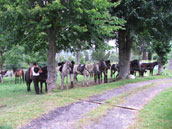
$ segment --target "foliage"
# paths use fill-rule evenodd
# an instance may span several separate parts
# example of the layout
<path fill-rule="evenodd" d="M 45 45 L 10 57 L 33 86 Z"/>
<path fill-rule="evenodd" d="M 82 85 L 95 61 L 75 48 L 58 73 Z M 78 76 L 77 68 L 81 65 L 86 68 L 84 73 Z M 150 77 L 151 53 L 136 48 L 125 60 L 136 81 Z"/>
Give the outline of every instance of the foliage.
<path fill-rule="evenodd" d="M 112 52 L 111 51 L 110 56 L 109 58 L 111 62 L 113 62 L 117 63 L 119 61 L 118 56 L 118 54 L 114 52 Z"/>
<path fill-rule="evenodd" d="M 115 15 L 126 20 L 126 22 L 124 26 L 125 28 L 121 37 L 119 32 L 121 32 L 120 30 L 118 33 L 118 42 L 119 46 L 122 45 L 126 48 L 121 48 L 119 51 L 124 54 L 125 50 L 126 50 L 127 57 L 131 56 L 129 55 L 130 46 L 134 47 L 135 52 L 140 53 L 141 49 L 141 45 L 139 45 L 140 48 L 138 52 L 136 49 L 138 45 L 134 45 L 133 42 L 139 43 L 140 44 L 144 43 L 142 50 L 146 49 L 147 51 L 151 52 L 156 51 L 157 53 L 157 50 L 151 49 L 154 48 L 149 46 L 153 46 L 154 43 L 156 44 L 158 43 L 164 45 L 159 45 L 165 47 L 165 48 L 170 46 L 168 44 L 172 36 L 171 35 L 171 30 L 172 26 L 171 22 L 172 16 L 172 9 L 171 11 L 172 2 L 167 0 L 121 0 L 120 5 L 116 7 L 111 10 L 112 15 Z M 160 60 L 162 60 L 162 64 L 166 62 L 166 56 L 162 55 L 158 55 Z M 125 73 L 120 72 L 119 77 L 120 78 L 124 77 L 128 71 Z M 118 62 L 122 62 L 123 58 L 124 57 L 119 57 L 120 61 Z M 112 0 L 112 2 L 116 2 L 118 0 Z M 120 67 L 125 66 L 123 63 Z M 167 54 L 170 51 L 166 50 Z M 162 49 L 160 47 L 158 51 Z M 153 41 L 156 40 L 156 43 Z M 126 47 L 127 49 L 128 47 L 128 52 L 127 50 Z M 124 39 L 126 40 L 121 40 Z"/>
<path fill-rule="evenodd" d="M 35 62 L 46 62 L 47 60 L 47 58 L 46 53 L 39 51 L 41 52 L 27 53 L 28 54 L 24 55 L 24 59 L 26 63 L 27 62 L 29 64 Z"/>
<path fill-rule="evenodd" d="M 69 56 L 68 59 L 70 61 L 74 61 L 75 60 L 73 56 Z"/>
<path fill-rule="evenodd" d="M 85 64 L 85 60 L 84 56 L 81 56 L 80 59 L 80 64 Z"/>
<path fill-rule="evenodd" d="M 92 58 L 94 61 L 98 61 L 102 59 L 107 60 L 108 60 L 110 56 L 110 52 L 107 52 L 103 49 L 96 49 L 96 50 L 92 52 Z"/>
<path fill-rule="evenodd" d="M 86 62 L 90 60 L 89 53 L 88 51 L 84 51 L 85 60 Z"/>
<path fill-rule="evenodd" d="M 63 56 L 60 57 L 61 62 L 65 61 L 65 57 Z"/>
<path fill-rule="evenodd" d="M 113 36 L 113 32 L 119 30 L 125 21 L 115 16 L 111 16 L 109 12 L 109 8 L 117 6 L 117 3 L 112 4 L 107 0 L 59 0 L 42 0 L 44 1 L 36 0 L 23 0 L 25 1 L 15 0 L 12 1 L 8 0 L 1 0 L 0 11 L 0 23 L 3 27 L 2 26 L 3 30 L 7 31 L 10 36 L 14 39 L 10 42 L 14 44 L 22 44 L 26 48 L 31 50 L 36 51 L 43 49 L 48 53 L 48 57 L 47 66 L 49 73 L 47 80 L 48 86 L 48 92 L 50 92 L 55 88 L 56 74 L 54 71 L 56 65 L 55 58 L 55 53 L 64 50 L 68 50 L 75 51 L 79 49 L 87 49 L 93 45 L 100 46 L 104 43 L 104 39 L 108 38 Z"/>
<path fill-rule="evenodd" d="M 0 68 L 1 70 L 5 62 L 5 54 L 4 56 L 5 52 L 6 52 L 11 49 L 12 45 L 7 41 L 9 41 L 8 37 L 9 38 L 7 34 L 6 33 L 2 31 L 1 26 L 0 29 Z"/>
<path fill-rule="evenodd" d="M 171 46 L 169 42 L 165 42 L 155 41 L 153 45 L 153 48 L 159 57 L 160 58 L 159 61 L 161 61 L 161 62 L 164 66 L 168 61 L 168 55 L 171 50 Z"/>
<path fill-rule="evenodd" d="M 140 32 L 139 34 L 135 36 L 133 43 L 132 50 L 133 53 L 137 55 L 140 55 L 144 52 L 154 53 L 153 47 L 153 43 L 149 41 L 151 41 L 151 38 L 149 32 L 145 31 L 144 32 Z"/>
<path fill-rule="evenodd" d="M 56 45 L 57 51 L 69 49 L 73 50 L 82 47 L 80 46 L 87 47 L 92 44 L 91 39 L 98 47 L 106 36 L 112 36 L 112 32 L 121 28 L 120 25 L 124 23 L 124 21 L 117 18 L 118 17 L 113 17 L 109 14 L 108 9 L 113 6 L 115 6 L 118 4 L 110 4 L 107 0 L 103 0 L 97 1 L 98 0 L 90 1 L 84 0 L 80 1 L 76 0 L 72 1 L 62 1 L 58 0 L 58 1 L 53 0 L 49 1 L 36 1 L 28 0 L 20 2 L 16 0 L 12 2 L 3 0 L 1 8 L 1 21 L 2 25 L 7 26 L 3 29 L 14 30 L 9 32 L 13 36 L 14 40 L 10 42 L 24 44 L 25 47 L 35 51 L 47 48 L 49 35 L 49 30 L 53 27 L 56 32 Z M 82 42 L 82 45 L 79 44 Z"/>
<path fill-rule="evenodd" d="M 6 64 L 11 65 L 11 67 L 16 68 L 20 68 L 22 64 L 23 61 L 24 63 L 24 47 L 18 45 L 16 46 L 15 46 L 10 50 L 6 52 L 5 53 L 4 55 L 6 60 L 5 61 Z"/>
<path fill-rule="evenodd" d="M 172 8 L 171 10 L 172 3 L 171 1 L 161 0 L 158 1 L 158 0 L 154 2 L 154 6 L 157 13 L 156 14 L 156 18 L 158 21 L 159 22 L 155 21 L 151 24 L 149 25 L 151 26 L 150 33 L 151 37 L 152 35 L 153 48 L 159 57 L 159 60 L 162 65 L 166 64 L 168 59 L 167 56 L 170 51 L 171 47 L 170 43 L 172 35 L 172 30 L 171 32 L 172 25 L 170 21 L 172 17 Z"/>
<path fill-rule="evenodd" d="M 152 11 L 152 1 L 148 0 L 121 0 L 119 6 L 112 8 L 111 9 L 111 14 L 120 18 L 123 18 L 126 22 L 124 25 L 125 30 L 119 30 L 117 34 L 113 37 L 116 37 L 119 48 L 119 66 L 121 70 L 120 70 L 119 74 L 118 79 L 125 79 L 127 76 L 130 69 L 129 66 L 131 51 L 132 46 L 133 48 L 133 43 L 139 33 L 143 32 L 148 28 L 147 25 L 149 21 L 153 21 L 154 19 L 153 15 L 151 14 L 156 13 Z M 111 0 L 112 2 L 116 2 L 118 0 Z"/>

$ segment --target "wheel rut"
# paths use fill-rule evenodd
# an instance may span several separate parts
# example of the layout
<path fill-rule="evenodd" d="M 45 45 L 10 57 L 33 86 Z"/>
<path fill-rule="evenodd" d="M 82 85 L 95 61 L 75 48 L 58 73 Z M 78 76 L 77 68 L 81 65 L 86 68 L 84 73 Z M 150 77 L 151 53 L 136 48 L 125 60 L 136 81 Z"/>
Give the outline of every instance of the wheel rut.
<path fill-rule="evenodd" d="M 135 94 L 133 94 L 127 97 L 124 103 L 119 105 L 120 106 L 124 107 L 128 107 L 132 109 L 137 109 L 135 110 L 129 110 L 124 108 L 114 107 L 111 110 L 107 111 L 106 115 L 101 118 L 90 125 L 84 126 L 81 128 L 94 129 L 126 129 L 131 126 L 134 122 L 136 118 L 136 115 L 140 109 L 142 109 L 145 104 L 146 104 L 154 97 L 160 92 L 172 86 L 170 81 L 165 83 L 161 84 L 145 89 L 142 91 Z"/>
<path fill-rule="evenodd" d="M 106 101 L 114 97 L 116 97 L 136 88 L 143 87 L 146 85 L 148 85 L 161 82 L 161 81 L 165 82 L 166 81 L 172 80 L 172 79 L 157 79 L 159 80 L 154 80 L 143 82 L 128 84 L 102 93 L 94 96 L 92 96 L 84 100 L 78 100 L 78 102 L 74 103 L 68 105 L 63 107 L 59 107 L 52 111 L 47 114 L 43 115 L 39 118 L 33 120 L 29 123 L 21 128 L 22 129 L 67 129 L 75 128 L 76 123 L 81 119 L 89 112 L 101 105 L 103 104 L 107 104 Z M 130 123 L 134 118 L 136 111 L 141 108 L 148 100 L 146 99 L 139 103 L 139 102 L 134 99 L 136 97 L 138 98 L 140 94 L 139 93 L 132 96 L 127 97 L 125 103 L 119 105 L 117 104 L 111 105 L 114 107 L 113 110 L 108 111 L 106 115 L 99 120 L 94 123 L 89 125 L 84 125 L 80 127 L 83 128 L 88 128 L 99 129 L 115 127 L 114 125 L 115 124 L 110 125 L 107 127 L 108 124 L 112 122 L 109 120 L 113 118 L 114 121 L 112 123 L 115 121 L 121 121 L 122 124 L 120 124 L 115 122 L 115 123 L 120 125 L 116 126 L 119 129 L 118 127 L 125 128 L 129 124 L 123 124 L 126 123 Z M 163 88 L 159 87 L 160 89 L 151 96 L 152 97 L 153 97 L 162 90 L 169 87 L 170 83 L 165 83 L 169 85 Z M 150 94 L 151 90 L 156 90 L 152 87 L 145 90 L 145 94 L 149 91 Z M 132 116 L 126 122 L 124 118 L 129 117 L 127 116 Z M 137 104 L 142 105 L 138 107 Z M 143 94 L 141 97 L 145 97 Z M 143 105 L 139 104 L 142 103 Z M 104 121 L 109 121 L 109 123 L 108 122 Z M 150 98 L 150 96 L 147 97 Z"/>

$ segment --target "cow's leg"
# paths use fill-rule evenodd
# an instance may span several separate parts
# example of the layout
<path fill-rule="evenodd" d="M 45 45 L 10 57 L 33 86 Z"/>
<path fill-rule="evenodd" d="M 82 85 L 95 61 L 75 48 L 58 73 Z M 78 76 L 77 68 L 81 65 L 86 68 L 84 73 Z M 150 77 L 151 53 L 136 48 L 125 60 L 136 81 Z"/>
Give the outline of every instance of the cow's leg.
<path fill-rule="evenodd" d="M 66 88 L 68 91 L 68 75 L 66 75 Z"/>
<path fill-rule="evenodd" d="M 100 82 L 102 82 L 102 72 L 100 75 Z"/>
<path fill-rule="evenodd" d="M 60 89 L 63 89 L 64 81 L 64 75 L 61 75 L 61 84 Z"/>
<path fill-rule="evenodd" d="M 95 84 L 97 81 L 97 76 L 98 75 L 94 74 L 94 78 Z"/>
<path fill-rule="evenodd" d="M 70 88 L 73 88 L 74 87 L 74 83 L 75 77 L 74 79 L 75 74 L 70 74 L 70 78 L 71 84 Z"/>
<path fill-rule="evenodd" d="M 39 94 L 39 90 L 38 77 L 33 77 L 34 86 L 36 94 Z"/>
<path fill-rule="evenodd" d="M 151 69 L 151 74 L 153 77 L 153 69 Z"/>
<path fill-rule="evenodd" d="M 105 73 L 104 78 L 104 83 L 107 83 L 107 75 Z"/>
<path fill-rule="evenodd" d="M 106 69 L 106 83 L 108 83 L 108 71 Z"/>
<path fill-rule="evenodd" d="M 83 84 L 82 84 L 84 87 L 85 83 L 85 75 L 83 75 Z"/>
<path fill-rule="evenodd" d="M 41 80 L 40 85 L 40 93 L 42 93 L 42 88 L 43 82 Z"/>
<path fill-rule="evenodd" d="M 88 74 L 87 77 L 86 83 L 87 87 L 89 84 L 88 80 L 89 76 Z"/>
<path fill-rule="evenodd" d="M 112 79 L 113 72 L 112 68 L 111 71 L 111 77 Z"/>
<path fill-rule="evenodd" d="M 15 75 L 15 85 L 17 81 L 17 77 Z"/>
<path fill-rule="evenodd" d="M 47 84 L 45 80 L 45 92 L 47 92 Z"/>
<path fill-rule="evenodd" d="M 104 83 L 106 83 L 106 76 L 104 72 Z"/>
<path fill-rule="evenodd" d="M 98 82 L 100 85 L 101 81 L 101 74 L 98 74 Z"/>
<path fill-rule="evenodd" d="M 20 85 L 22 83 L 22 79 L 20 75 L 19 79 L 20 77 Z"/>
<path fill-rule="evenodd" d="M 112 76 L 115 75 L 116 71 L 114 70 L 112 74 Z"/>
<path fill-rule="evenodd" d="M 77 79 L 77 74 L 75 74 L 77 73 L 73 74 L 73 81 L 75 85 L 78 80 Z"/>
<path fill-rule="evenodd" d="M 107 83 L 107 72 L 108 71 L 104 70 L 104 83 Z"/>
<path fill-rule="evenodd" d="M 28 81 L 30 82 L 27 82 L 27 90 L 28 92 L 32 90 L 30 90 L 30 85 L 32 81 Z"/>

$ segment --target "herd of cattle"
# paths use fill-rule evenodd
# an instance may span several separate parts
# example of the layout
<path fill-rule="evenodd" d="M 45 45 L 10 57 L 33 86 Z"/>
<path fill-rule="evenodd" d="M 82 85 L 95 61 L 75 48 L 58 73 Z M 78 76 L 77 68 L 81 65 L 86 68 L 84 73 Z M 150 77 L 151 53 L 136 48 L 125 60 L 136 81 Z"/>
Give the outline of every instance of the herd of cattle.
<path fill-rule="evenodd" d="M 115 78 L 117 78 L 120 70 L 118 64 L 112 64 L 111 66 L 110 60 L 101 60 L 97 62 L 92 64 L 83 64 L 75 65 L 75 62 L 71 61 L 60 62 L 56 68 L 57 76 L 59 72 L 60 73 L 61 81 L 60 89 L 64 89 L 64 80 L 68 81 L 68 77 L 70 77 L 70 80 L 71 84 L 70 88 L 73 88 L 74 85 L 78 79 L 77 80 L 77 75 L 83 75 L 83 86 L 85 85 L 89 85 L 88 82 L 88 78 L 90 77 L 94 77 L 94 79 L 95 83 L 99 83 L 100 84 L 102 82 L 107 83 L 108 81 L 108 70 L 112 71 L 111 72 L 111 78 L 115 75 L 116 75 Z M 30 85 L 32 81 L 33 80 L 29 78 L 30 73 L 30 70 L 24 71 L 20 69 L 16 69 L 12 71 L 5 70 L 7 71 L 1 71 L 0 74 L 0 82 L 4 83 L 3 82 L 3 77 L 7 77 L 6 76 L 10 77 L 10 81 L 11 80 L 13 75 L 15 76 L 15 83 L 20 82 L 25 80 L 27 85 L 27 91 L 30 91 Z M 136 72 L 139 72 L 139 76 L 144 76 L 144 73 L 146 73 L 148 69 L 149 70 L 151 75 L 153 75 L 153 70 L 156 65 L 158 65 L 158 62 L 146 63 L 140 63 L 140 61 L 138 60 L 132 60 L 130 63 L 130 74 L 135 75 L 136 77 Z M 40 78 L 39 80 L 41 83 L 41 93 L 42 91 L 42 83 L 44 83 L 46 84 L 47 74 L 48 74 L 47 67 L 45 67 L 41 69 L 43 69 L 43 73 L 40 74 Z M 68 89 L 68 85 L 67 84 L 66 89 Z M 102 81 L 103 79 L 104 76 L 104 81 Z M 46 90 L 47 90 L 47 86 L 46 86 Z M 117 74 L 114 73 L 118 72 L 117 73 Z"/>

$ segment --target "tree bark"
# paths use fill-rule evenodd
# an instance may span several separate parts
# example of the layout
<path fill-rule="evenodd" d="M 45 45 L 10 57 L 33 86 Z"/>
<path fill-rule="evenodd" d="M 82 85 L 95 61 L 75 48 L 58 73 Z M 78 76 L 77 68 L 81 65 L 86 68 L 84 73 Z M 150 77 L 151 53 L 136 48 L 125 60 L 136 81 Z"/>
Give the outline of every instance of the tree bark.
<path fill-rule="evenodd" d="M 169 63 L 168 68 L 170 70 L 172 70 L 172 59 L 171 57 L 169 61 L 168 65 Z M 172 56 L 172 52 L 170 55 L 170 57 Z"/>
<path fill-rule="evenodd" d="M 52 28 L 51 27 L 48 31 L 48 43 L 49 41 L 48 48 L 48 59 L 47 64 L 48 76 L 47 80 L 48 88 L 48 92 L 49 94 L 52 90 L 57 88 L 56 85 L 57 76 L 56 69 L 56 63 L 55 59 L 56 51 L 56 31 Z"/>
<path fill-rule="evenodd" d="M 3 62 L 3 58 L 2 55 L 3 57 L 1 50 L 0 52 L 0 73 L 2 70 Z"/>
<path fill-rule="evenodd" d="M 164 70 L 164 66 L 159 64 L 158 69 L 158 75 L 160 75 L 163 71 Z"/>
<path fill-rule="evenodd" d="M 163 72 L 164 68 L 164 65 L 162 64 L 161 57 L 159 57 L 158 66 L 158 75 L 159 75 Z"/>
<path fill-rule="evenodd" d="M 147 54 L 145 50 L 144 50 L 142 54 L 142 60 L 147 60 Z"/>
<path fill-rule="evenodd" d="M 148 60 L 152 60 L 152 52 L 148 52 Z"/>
<path fill-rule="evenodd" d="M 0 71 L 2 71 L 3 67 L 2 69 L 4 62 L 3 53 L 4 52 L 0 51 Z"/>
<path fill-rule="evenodd" d="M 132 40 L 129 34 L 130 33 L 125 30 L 125 31 L 120 30 L 122 31 L 119 31 L 118 35 L 119 37 L 118 36 L 119 50 L 119 65 L 120 69 L 119 73 L 118 80 L 120 79 L 124 79 L 127 78 L 128 73 L 129 75 L 130 67 L 130 56 L 131 50 Z"/>

